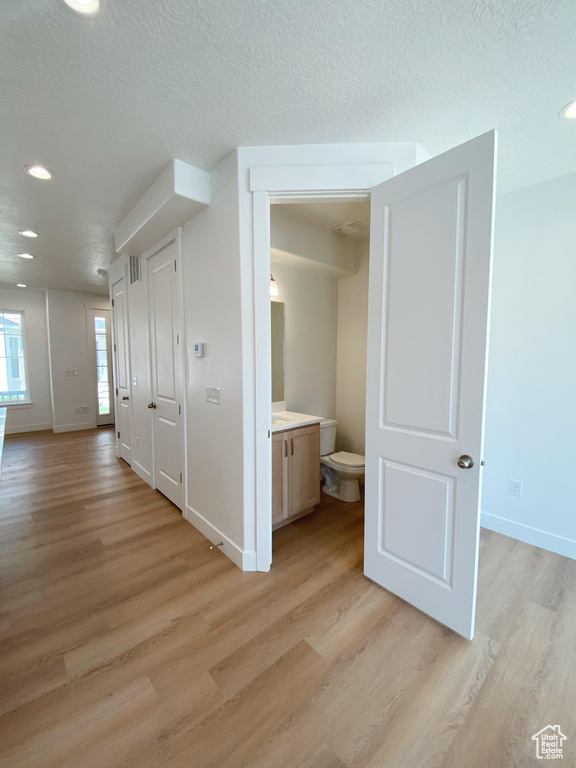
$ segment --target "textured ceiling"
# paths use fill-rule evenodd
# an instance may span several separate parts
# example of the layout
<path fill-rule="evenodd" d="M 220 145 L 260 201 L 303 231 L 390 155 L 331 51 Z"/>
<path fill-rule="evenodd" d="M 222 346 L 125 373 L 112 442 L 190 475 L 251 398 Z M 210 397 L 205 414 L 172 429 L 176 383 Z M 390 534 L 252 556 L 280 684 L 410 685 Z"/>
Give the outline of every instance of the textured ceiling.
<path fill-rule="evenodd" d="M 105 289 L 95 269 L 107 266 L 112 254 L 112 230 L 173 157 L 207 170 L 235 146 L 297 143 L 388 141 L 418 141 L 433 155 L 496 126 L 500 133 L 500 191 L 505 191 L 576 170 L 576 123 L 557 120 L 558 109 L 576 96 L 575 64 L 576 4 L 573 0 L 148 0 L 107 0 L 105 10 L 94 18 L 80 17 L 58 0 L 2 0 L 0 14 L 0 282 L 96 291 Z M 41 161 L 56 173 L 54 182 L 42 184 L 23 175 L 23 165 Z M 15 230 L 32 226 L 42 234 L 38 241 L 25 241 Z M 34 262 L 25 263 L 14 255 L 26 246 L 38 255 Z"/>

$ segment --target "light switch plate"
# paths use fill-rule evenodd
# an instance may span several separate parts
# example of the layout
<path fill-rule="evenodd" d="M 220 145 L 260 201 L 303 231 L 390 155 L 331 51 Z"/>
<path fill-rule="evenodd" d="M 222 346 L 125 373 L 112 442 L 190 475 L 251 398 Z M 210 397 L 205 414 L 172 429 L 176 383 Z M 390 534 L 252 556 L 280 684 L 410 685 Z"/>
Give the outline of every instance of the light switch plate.
<path fill-rule="evenodd" d="M 206 387 L 206 400 L 207 402 L 220 405 L 221 403 L 221 389 L 218 387 Z"/>

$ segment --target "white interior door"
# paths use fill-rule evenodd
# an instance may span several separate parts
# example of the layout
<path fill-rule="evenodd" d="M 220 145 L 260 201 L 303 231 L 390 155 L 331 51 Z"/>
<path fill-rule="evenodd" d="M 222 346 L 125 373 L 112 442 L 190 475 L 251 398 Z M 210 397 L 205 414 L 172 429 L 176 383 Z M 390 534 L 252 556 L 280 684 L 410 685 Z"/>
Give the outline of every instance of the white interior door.
<path fill-rule="evenodd" d="M 474 631 L 478 549 L 488 316 L 490 288 L 496 137 L 493 131 L 430 160 L 372 189 L 366 426 L 365 575 L 469 639 Z M 474 466 L 460 468 L 469 461 L 461 456 L 471 456 Z"/>
<path fill-rule="evenodd" d="M 116 376 L 116 422 L 118 455 L 132 466 L 132 408 L 130 402 L 130 371 L 127 290 L 126 278 L 122 277 L 112 285 L 113 317 L 114 352 Z"/>
<path fill-rule="evenodd" d="M 180 337 L 181 309 L 176 241 L 173 241 L 148 260 L 151 338 L 152 398 L 151 406 L 154 416 L 154 460 L 156 488 L 182 510 L 184 501 L 183 482 L 182 405 L 182 371 Z"/>

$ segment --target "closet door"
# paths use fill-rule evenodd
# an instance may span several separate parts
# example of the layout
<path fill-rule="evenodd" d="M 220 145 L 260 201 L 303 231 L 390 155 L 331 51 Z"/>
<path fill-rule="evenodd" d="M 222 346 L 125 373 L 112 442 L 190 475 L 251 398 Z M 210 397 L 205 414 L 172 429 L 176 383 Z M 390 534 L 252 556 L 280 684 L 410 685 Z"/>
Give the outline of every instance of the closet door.
<path fill-rule="evenodd" d="M 153 432 L 155 479 L 156 488 L 182 510 L 184 504 L 183 479 L 183 418 L 182 414 L 183 376 L 181 337 L 181 308 L 177 259 L 177 244 L 174 240 L 148 260 L 149 296 L 149 309 L 151 341 L 152 400 L 148 407 L 153 411 Z"/>
<path fill-rule="evenodd" d="M 126 278 L 122 277 L 111 286 L 112 303 L 114 359 L 116 378 L 115 384 L 116 408 L 117 451 L 118 455 L 132 466 L 132 407 L 130 401 L 130 367 L 128 313 L 127 286 Z"/>

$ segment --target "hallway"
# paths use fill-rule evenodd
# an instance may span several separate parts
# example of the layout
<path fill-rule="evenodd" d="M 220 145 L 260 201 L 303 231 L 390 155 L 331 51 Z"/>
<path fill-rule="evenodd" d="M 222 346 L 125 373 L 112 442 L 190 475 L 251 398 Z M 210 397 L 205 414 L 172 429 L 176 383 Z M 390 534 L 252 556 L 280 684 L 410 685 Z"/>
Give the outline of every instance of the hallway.
<path fill-rule="evenodd" d="M 0 764 L 9 768 L 100 768 L 166 766 L 181 768 L 430 768 L 500 768 L 538 765 L 531 736 L 549 723 L 558 723 L 566 736 L 564 765 L 576 765 L 576 724 L 573 717 L 576 688 L 576 562 L 484 530 L 482 538 L 477 633 L 470 644 L 362 576 L 363 518 L 361 503 L 346 505 L 325 496 L 317 512 L 275 533 L 272 573 L 243 573 L 181 517 L 180 511 L 114 456 L 112 429 L 57 434 L 42 432 L 9 437 L 5 440 L 0 505 Z"/>

